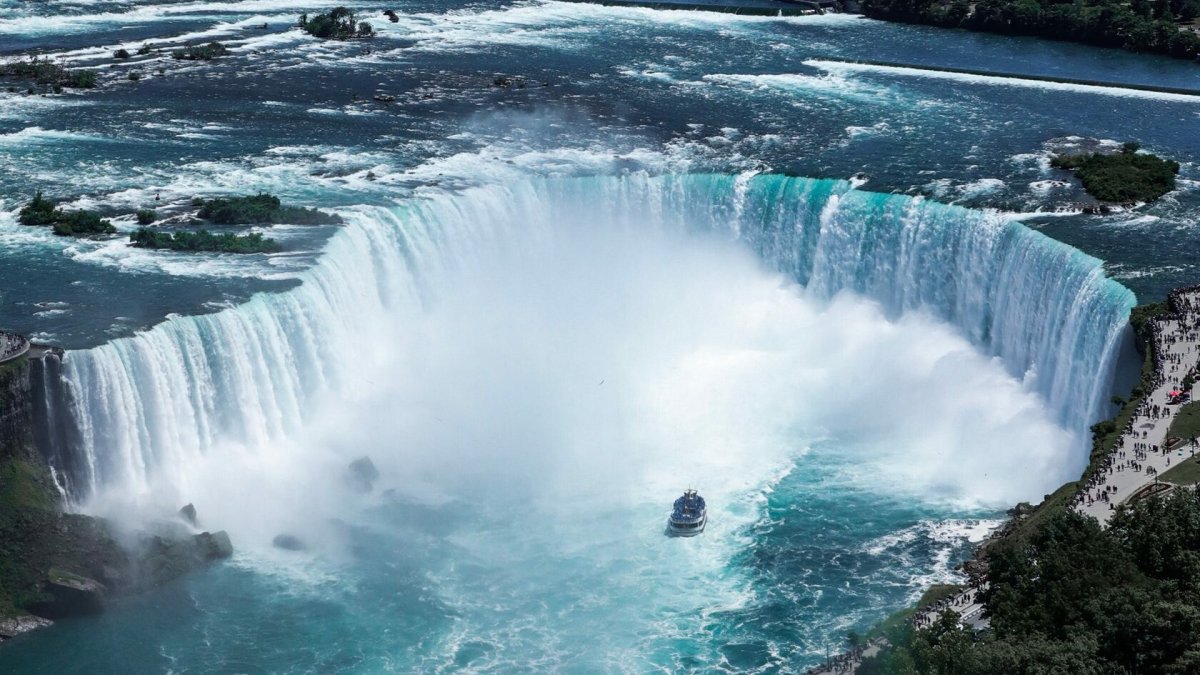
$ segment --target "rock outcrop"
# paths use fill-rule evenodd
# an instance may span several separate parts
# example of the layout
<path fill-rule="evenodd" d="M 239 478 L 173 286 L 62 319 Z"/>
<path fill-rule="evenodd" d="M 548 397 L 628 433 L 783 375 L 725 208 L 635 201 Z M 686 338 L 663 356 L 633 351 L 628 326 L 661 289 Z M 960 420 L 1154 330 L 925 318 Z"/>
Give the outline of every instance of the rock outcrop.
<path fill-rule="evenodd" d="M 292 535 L 286 534 L 279 534 L 272 541 L 274 547 L 291 551 L 301 551 L 306 549 L 305 544 L 298 538 Z"/>
<path fill-rule="evenodd" d="M 0 365 L 0 641 L 49 624 L 49 620 L 94 614 L 103 611 L 109 599 L 122 594 L 144 591 L 211 562 L 231 556 L 232 544 L 224 532 L 194 534 L 192 530 L 175 520 L 175 529 L 165 528 L 159 533 L 142 535 L 135 546 L 122 546 L 109 523 L 101 518 L 63 512 L 59 489 L 54 483 L 48 466 L 34 444 L 29 358 Z"/>
<path fill-rule="evenodd" d="M 198 526 L 196 509 L 193 504 L 189 503 L 180 509 L 179 512 L 180 517 L 186 522 L 194 527 Z"/>
<path fill-rule="evenodd" d="M 369 492 L 373 489 L 373 485 L 380 475 L 377 469 L 369 457 L 363 456 L 351 462 L 347 469 L 346 482 L 355 491 L 364 493 Z"/>

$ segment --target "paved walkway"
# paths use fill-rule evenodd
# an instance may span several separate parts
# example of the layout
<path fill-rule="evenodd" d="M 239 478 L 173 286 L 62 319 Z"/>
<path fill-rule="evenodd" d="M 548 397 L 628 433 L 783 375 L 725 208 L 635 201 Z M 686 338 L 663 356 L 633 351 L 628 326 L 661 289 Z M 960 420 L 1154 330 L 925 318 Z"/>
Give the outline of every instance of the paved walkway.
<path fill-rule="evenodd" d="M 875 656 L 888 644 L 885 638 L 879 637 L 869 641 L 862 647 L 849 652 L 830 657 L 828 663 L 805 671 L 805 675 L 851 675 L 856 672 L 863 659 Z"/>
<path fill-rule="evenodd" d="M 986 583 L 979 590 L 969 587 L 955 595 L 925 608 L 919 608 L 911 620 L 914 626 L 918 629 L 926 628 L 936 622 L 943 611 L 948 609 L 959 615 L 960 623 L 978 629 L 986 628 L 990 622 L 982 616 L 984 607 L 979 597 L 979 591 L 986 587 Z"/>
<path fill-rule="evenodd" d="M 1193 455 L 1195 450 L 1187 438 L 1175 451 L 1166 451 L 1166 434 L 1180 406 L 1170 403 L 1169 392 L 1180 388 L 1185 375 L 1197 367 L 1200 356 L 1200 290 L 1191 289 L 1175 294 L 1177 307 L 1183 312 L 1173 317 L 1156 320 L 1154 338 L 1159 356 L 1159 369 L 1155 377 L 1153 391 L 1139 408 L 1103 468 L 1076 497 L 1073 507 L 1078 511 L 1095 517 L 1105 526 L 1118 506 L 1133 496 L 1154 489 L 1158 476 Z"/>

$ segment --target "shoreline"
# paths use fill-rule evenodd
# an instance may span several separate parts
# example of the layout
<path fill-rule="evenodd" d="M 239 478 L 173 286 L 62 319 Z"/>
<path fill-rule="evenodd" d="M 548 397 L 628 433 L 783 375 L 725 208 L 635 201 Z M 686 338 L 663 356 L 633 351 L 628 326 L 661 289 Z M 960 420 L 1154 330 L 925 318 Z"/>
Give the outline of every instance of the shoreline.
<path fill-rule="evenodd" d="M 1009 518 L 973 547 L 972 557 L 959 565 L 967 577 L 965 584 L 957 586 L 938 584 L 929 587 L 915 604 L 898 610 L 876 625 L 850 650 L 839 653 L 824 665 L 807 670 L 805 675 L 846 674 L 855 673 L 863 658 L 882 653 L 891 646 L 886 635 L 899 624 L 907 623 L 915 630 L 932 627 L 950 611 L 959 625 L 978 631 L 987 629 L 990 623 L 979 595 L 987 586 L 987 554 L 990 547 L 999 543 L 1024 542 L 1044 521 L 1057 514 L 1072 510 L 1085 515 L 1097 517 L 1079 506 L 1080 495 L 1093 484 L 1100 484 L 1103 476 L 1114 473 L 1111 460 L 1121 452 L 1123 439 L 1135 432 L 1134 422 L 1139 411 L 1145 411 L 1155 395 L 1172 384 L 1161 376 L 1164 365 L 1173 362 L 1159 351 L 1173 341 L 1159 332 L 1157 327 L 1175 321 L 1178 331 L 1188 309 L 1193 312 L 1200 299 L 1200 285 L 1174 289 L 1166 300 L 1139 305 L 1131 311 L 1129 322 L 1142 363 L 1138 381 L 1116 414 L 1092 425 L 1093 445 L 1089 462 L 1078 479 L 1063 484 L 1037 504 L 1019 503 L 1009 510 Z M 1151 473 L 1102 515 L 1110 517 L 1122 507 L 1143 497 L 1162 494 L 1179 486 L 1174 485 L 1161 492 L 1147 492 L 1146 488 L 1157 484 L 1157 473 Z M 1172 423 L 1183 407 L 1181 403 L 1171 409 L 1171 414 L 1162 419 Z M 1160 454 L 1160 460 L 1182 450 L 1182 444 Z M 1193 373 L 1200 365 L 1194 364 L 1186 372 Z M 1200 348 L 1190 352 L 1200 358 Z"/>

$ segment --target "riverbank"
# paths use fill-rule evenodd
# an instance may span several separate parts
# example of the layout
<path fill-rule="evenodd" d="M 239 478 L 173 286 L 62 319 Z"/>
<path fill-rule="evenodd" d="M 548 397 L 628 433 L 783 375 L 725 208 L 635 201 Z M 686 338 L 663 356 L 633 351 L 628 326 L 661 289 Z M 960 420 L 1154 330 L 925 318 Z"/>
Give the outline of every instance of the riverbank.
<path fill-rule="evenodd" d="M 932 0 L 905 1 L 895 0 L 864 0 L 862 7 L 864 15 L 877 19 L 1016 36 L 1027 36 L 1167 55 L 1179 58 L 1196 59 L 1200 54 L 1200 38 L 1192 21 L 1200 12 L 1200 6 L 1193 3 L 1176 3 L 1184 12 L 1184 26 L 1174 22 L 1171 8 L 1164 13 L 1154 12 L 1150 3 L 1132 5 L 1111 1 L 1082 5 L 1047 2 L 1005 0 L 983 3 L 952 2 L 948 3 Z"/>
<path fill-rule="evenodd" d="M 1104 661 L 1120 664 L 1141 657 L 1103 643 L 1080 643 L 1080 634 L 1104 635 L 1104 625 L 1131 621 L 1133 633 L 1154 631 L 1153 605 L 1143 605 L 1132 592 L 1173 601 L 1194 596 L 1162 559 L 1188 555 L 1200 542 L 1200 533 L 1178 522 L 1190 522 L 1191 512 L 1200 509 L 1200 493 L 1186 488 L 1200 480 L 1200 471 L 1178 471 L 1171 485 L 1158 482 L 1159 474 L 1172 464 L 1178 468 L 1192 457 L 1192 438 L 1168 438 L 1168 429 L 1191 426 L 1173 424 L 1182 408 L 1178 391 L 1190 391 L 1200 356 L 1200 286 L 1172 291 L 1167 301 L 1136 307 L 1130 319 L 1143 360 L 1141 376 L 1128 401 L 1117 398 L 1122 407 L 1114 417 L 1093 425 L 1093 454 L 1080 480 L 1065 484 L 1035 507 L 1023 504 L 1010 511 L 1011 519 L 977 548 L 975 557 L 962 566 L 970 577 L 967 586 L 922 597 L 916 608 L 896 613 L 869 633 L 869 643 L 880 647 L 877 656 L 843 659 L 837 673 L 886 673 L 915 658 L 929 668 L 933 660 L 943 659 L 936 672 L 958 673 L 1025 672 L 1017 666 L 1022 660 L 1044 658 L 1046 648 L 1054 652 L 1053 658 L 1071 664 L 1066 673 Z M 1098 625 L 1092 610 L 1079 610 L 1099 595 L 1120 594 L 1120 604 L 1107 609 L 1109 621 Z M 1037 604 L 1070 603 L 1074 621 L 1059 616 L 1043 626 Z M 1172 642 L 1152 658 L 1161 666 L 1173 666 L 1185 659 L 1181 644 Z M 989 631 L 995 616 L 1002 624 L 1004 640 Z M 1015 652 L 1013 640 L 1024 641 Z M 1003 662 L 1008 670 L 995 670 Z"/>

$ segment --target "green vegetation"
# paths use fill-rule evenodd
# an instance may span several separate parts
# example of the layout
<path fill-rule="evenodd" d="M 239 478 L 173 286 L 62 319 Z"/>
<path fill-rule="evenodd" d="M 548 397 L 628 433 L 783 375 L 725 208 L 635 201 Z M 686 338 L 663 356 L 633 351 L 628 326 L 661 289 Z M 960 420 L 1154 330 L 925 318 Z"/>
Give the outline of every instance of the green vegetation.
<path fill-rule="evenodd" d="M 96 85 L 97 75 L 95 71 L 89 70 L 71 70 L 47 58 L 33 57 L 29 59 L 0 64 L 0 77 L 10 77 L 34 81 L 36 84 L 53 87 L 91 88 Z"/>
<path fill-rule="evenodd" d="M 189 46 L 176 50 L 172 54 L 173 58 L 180 60 L 209 60 L 229 54 L 229 50 L 221 43 L 215 41 L 204 45 L 199 45 Z"/>
<path fill-rule="evenodd" d="M 989 555 L 990 588 L 982 594 L 992 628 L 981 635 L 960 627 L 950 614 L 928 630 L 914 631 L 907 623 L 895 627 L 887 636 L 894 648 L 864 662 L 858 673 L 954 675 L 1036 673 L 1193 673 L 1200 669 L 1200 654 L 1194 638 L 1200 631 L 1200 500 L 1200 491 L 1179 489 L 1166 496 L 1146 499 L 1118 511 L 1106 531 L 1092 518 L 1072 512 L 1061 512 L 1041 525 L 1026 546 L 1001 541 Z"/>
<path fill-rule="evenodd" d="M 140 228 L 129 236 L 133 246 L 140 248 L 165 249 L 190 252 L 217 252 L 249 254 L 277 252 L 283 248 L 273 239 L 265 238 L 259 233 L 240 235 L 229 233 L 214 234 L 204 230 L 193 232 L 180 231 L 172 233 L 151 230 L 146 228 Z"/>
<path fill-rule="evenodd" d="M 1200 36 L 1191 30 L 1177 25 L 1175 19 L 1190 20 L 1200 15 L 1200 0 L 1133 0 L 1127 3 L 1117 0 L 983 0 L 976 2 L 965 0 L 863 0 L 863 11 L 867 16 L 885 20 L 941 26 L 1012 35 L 1024 35 L 1189 58 L 1200 56 Z"/>
<path fill-rule="evenodd" d="M 927 589 L 916 602 L 914 606 L 900 611 L 893 614 L 871 630 L 865 637 L 870 638 L 888 635 L 906 625 L 910 618 L 917 612 L 917 608 L 926 607 L 944 599 L 950 598 L 962 590 L 964 586 L 949 584 L 934 584 Z"/>
<path fill-rule="evenodd" d="M 94 212 L 85 210 L 65 211 L 57 208 L 55 202 L 45 198 L 39 189 L 31 201 L 19 211 L 18 220 L 22 225 L 33 226 L 52 226 L 54 234 L 61 236 L 85 236 L 114 233 L 117 229 L 106 219 L 102 219 Z"/>
<path fill-rule="evenodd" d="M 950 675 L 1029 673 L 1200 673 L 1200 654 L 1193 637 L 1200 632 L 1200 493 L 1181 488 L 1164 497 L 1150 497 L 1120 508 L 1106 531 L 1094 520 L 1068 508 L 1079 484 L 1072 481 L 1049 495 L 1032 513 L 1015 518 L 1001 539 L 992 541 L 985 550 L 990 586 L 983 598 L 992 629 L 979 633 L 958 626 L 957 617 L 947 614 L 932 627 L 918 632 L 905 620 L 913 610 L 896 614 L 877 629 L 892 645 L 878 656 L 865 661 L 857 672 L 867 675 L 887 673 Z M 1137 406 L 1144 400 L 1157 358 L 1150 341 L 1152 320 L 1171 311 L 1166 301 L 1136 307 L 1129 316 L 1143 360 L 1142 378 L 1127 400 L 1114 400 L 1121 408 L 1115 418 L 1093 425 L 1093 447 L 1089 465 L 1081 480 L 1086 480 L 1111 452 Z M 1200 481 L 1200 461 L 1189 459 L 1161 476 L 1180 485 Z"/>
<path fill-rule="evenodd" d="M 1075 171 L 1087 192 L 1098 199 L 1113 202 L 1151 201 L 1175 189 L 1175 178 L 1179 171 L 1179 165 L 1176 161 L 1162 159 L 1154 155 L 1137 153 L 1137 144 L 1127 143 L 1121 152 L 1106 154 L 1098 153 L 1056 156 L 1050 161 L 1053 167 Z"/>
<path fill-rule="evenodd" d="M 336 224 L 344 222 L 340 216 L 309 208 L 283 206 L 278 198 L 269 194 L 261 193 L 253 196 L 207 199 L 193 198 L 193 205 L 200 207 L 197 216 L 217 224 L 227 225 L 240 224 L 300 224 L 305 225 Z"/>
<path fill-rule="evenodd" d="M 132 71 L 127 74 L 127 79 L 131 81 L 138 81 L 142 78 L 140 72 Z"/>
<path fill-rule="evenodd" d="M 139 225 L 147 225 L 151 224 L 157 220 L 157 214 L 155 210 L 151 209 L 141 209 L 136 212 L 136 218 Z"/>
<path fill-rule="evenodd" d="M 42 191 L 38 190 L 32 200 L 20 210 L 18 217 L 19 222 L 23 225 L 32 226 L 45 226 L 52 225 L 55 221 L 57 216 L 56 203 L 44 197 Z"/>
<path fill-rule="evenodd" d="M 1200 402 L 1190 402 L 1180 407 L 1167 432 L 1167 438 L 1177 438 L 1186 441 L 1200 437 Z"/>
<path fill-rule="evenodd" d="M 59 215 L 52 227 L 53 233 L 60 236 L 89 236 L 115 233 L 116 229 L 109 220 L 100 218 L 95 212 L 83 210 L 67 212 L 58 211 Z"/>
<path fill-rule="evenodd" d="M 1159 476 L 1159 480 L 1179 485 L 1190 486 L 1200 482 L 1200 459 L 1191 457 L 1188 457 Z"/>
<path fill-rule="evenodd" d="M 125 48 L 120 48 L 114 52 L 114 58 L 119 59 L 127 59 L 131 57 L 130 53 Z"/>
<path fill-rule="evenodd" d="M 344 40 L 375 37 L 374 29 L 369 22 L 357 22 L 354 13 L 345 7 L 337 7 L 327 13 L 319 14 L 310 19 L 306 14 L 302 14 L 299 20 L 299 27 L 314 37 L 325 39 Z"/>
<path fill-rule="evenodd" d="M 153 49 L 149 43 L 142 45 L 137 51 L 137 55 L 148 55 L 152 53 Z"/>

